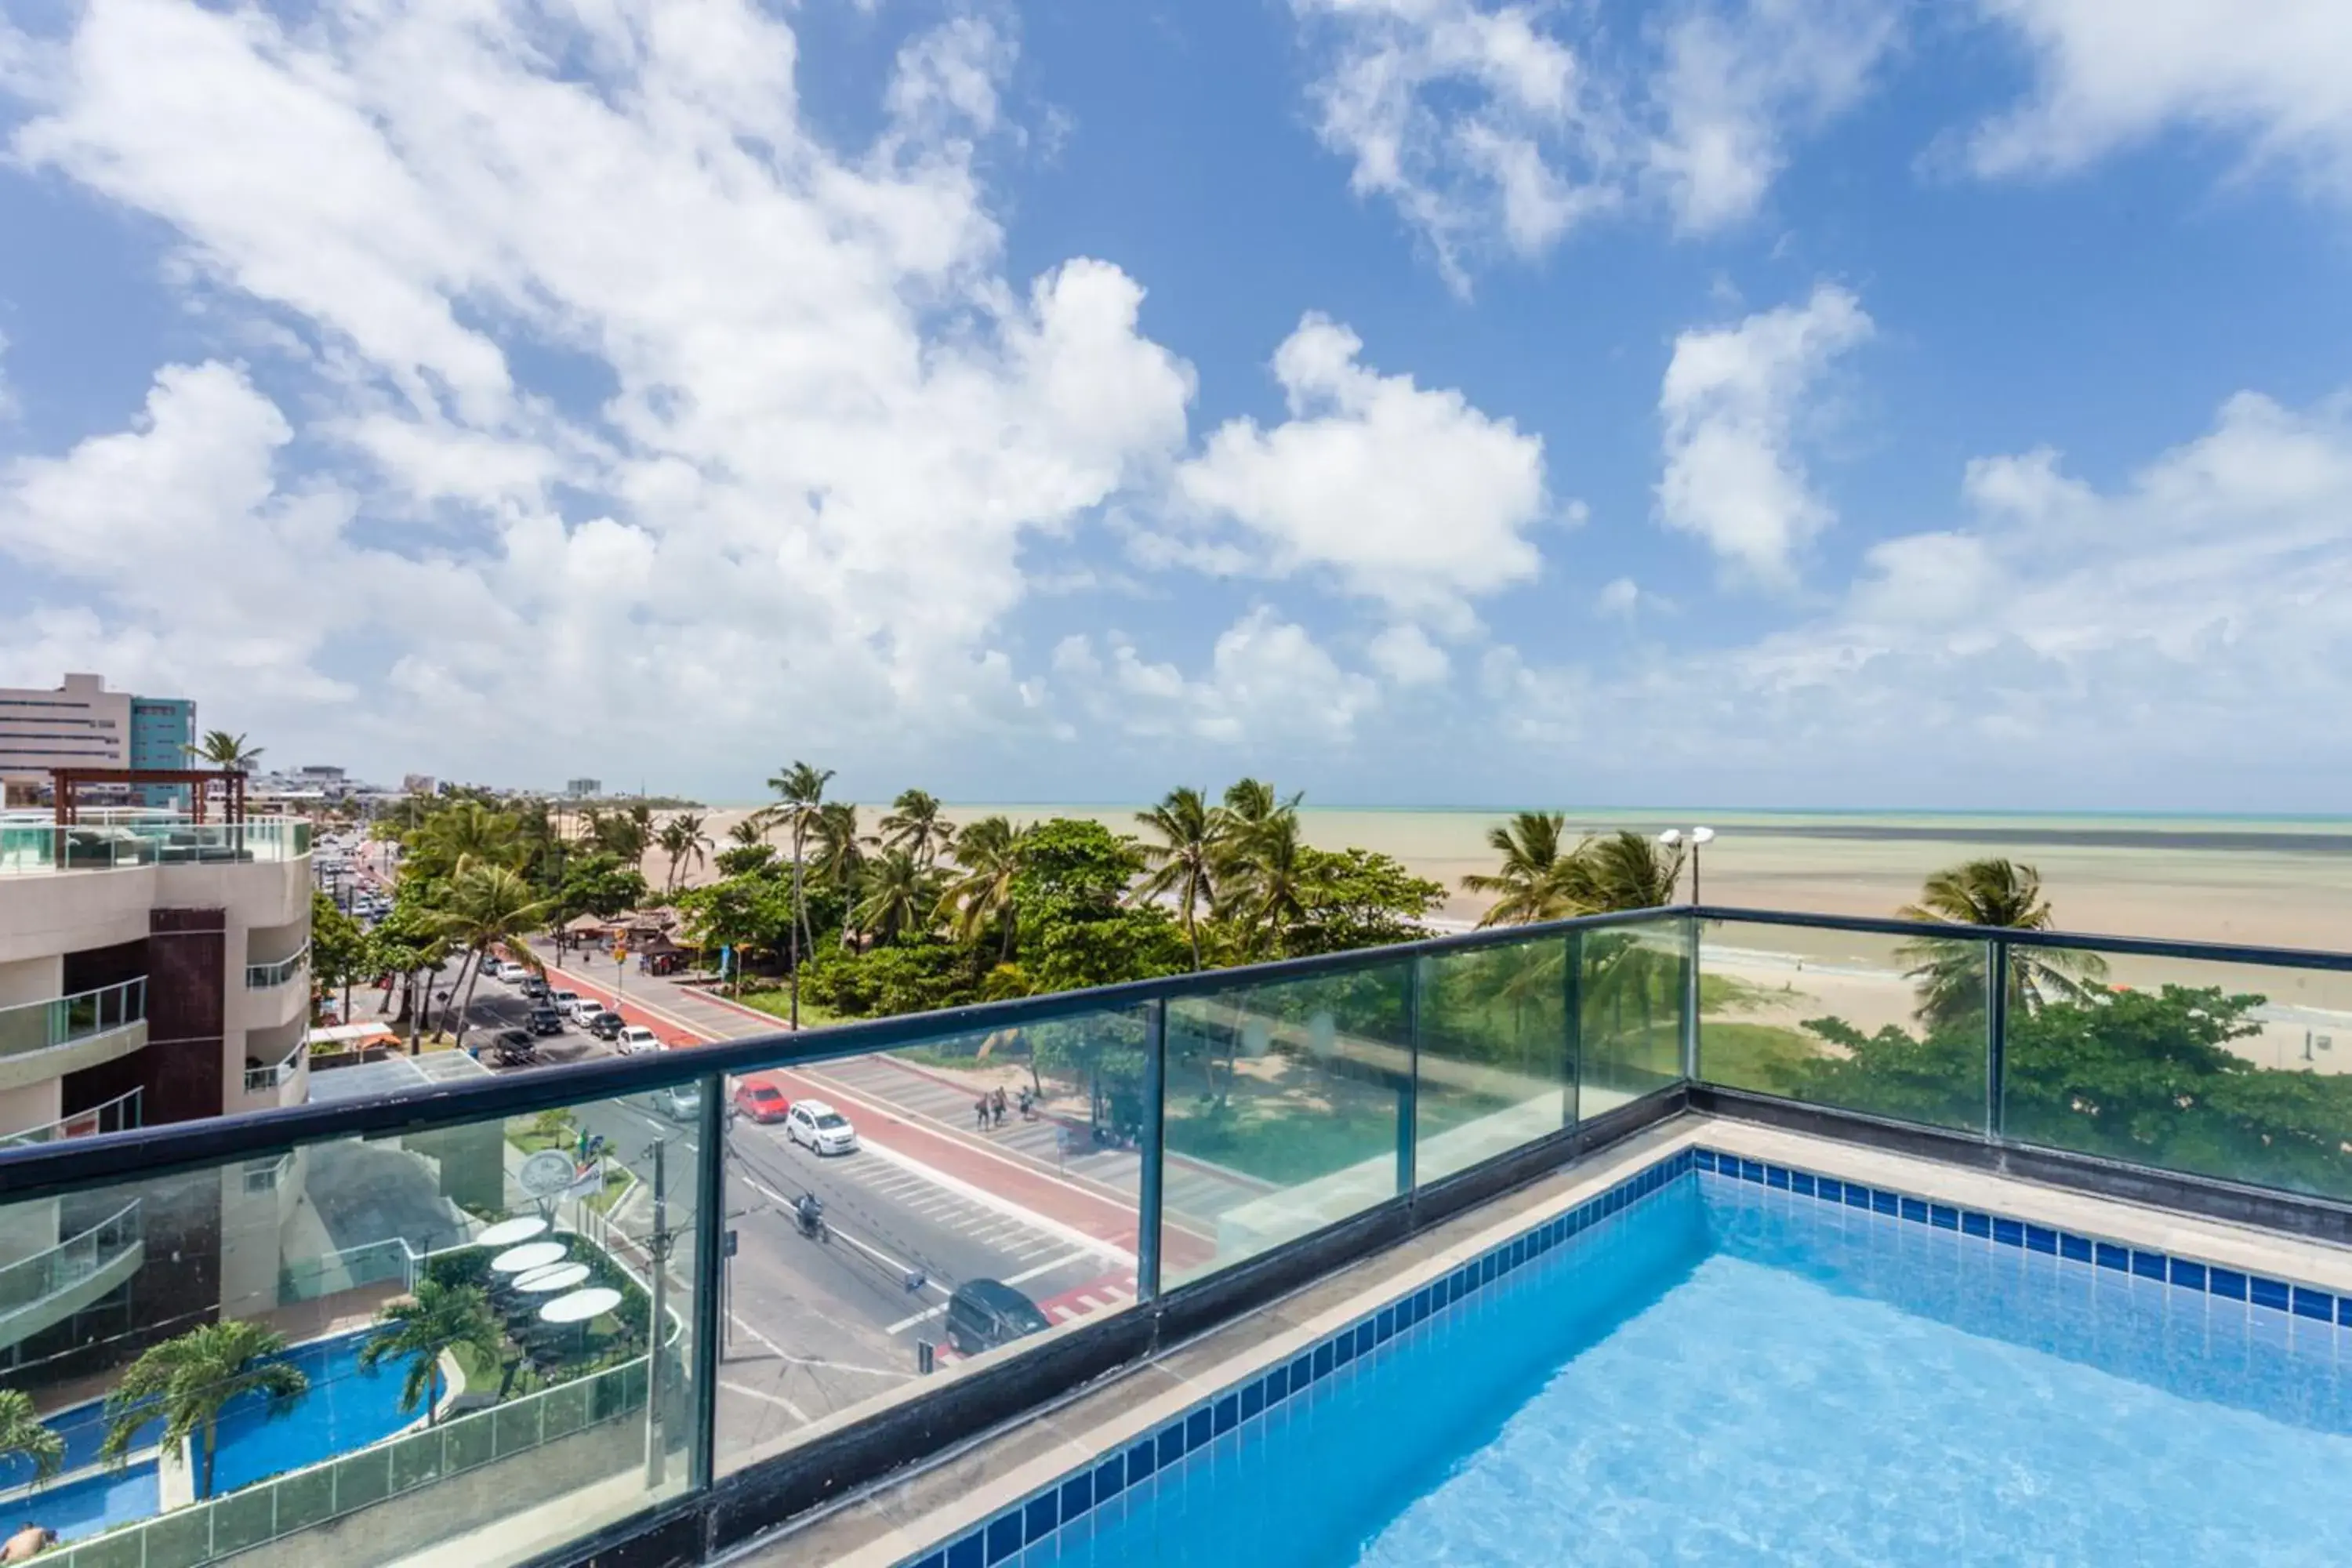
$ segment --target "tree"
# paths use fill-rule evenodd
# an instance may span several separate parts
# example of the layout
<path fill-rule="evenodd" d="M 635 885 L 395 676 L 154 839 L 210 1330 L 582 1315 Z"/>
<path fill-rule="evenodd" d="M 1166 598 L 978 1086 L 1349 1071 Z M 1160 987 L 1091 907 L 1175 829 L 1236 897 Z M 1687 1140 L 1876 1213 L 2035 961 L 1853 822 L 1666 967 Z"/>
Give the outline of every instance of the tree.
<path fill-rule="evenodd" d="M 341 987 L 345 994 L 345 1022 L 349 1023 L 349 989 L 353 984 L 367 981 L 383 972 L 379 955 L 367 930 L 345 912 L 324 891 L 313 891 L 309 957 L 314 984 L 327 989 Z"/>
<path fill-rule="evenodd" d="M 911 788 L 902 792 L 893 803 L 892 812 L 881 818 L 878 825 L 886 846 L 908 850 L 919 867 L 927 869 L 933 865 L 939 853 L 950 847 L 955 835 L 954 826 L 940 816 L 940 802 L 925 791 Z"/>
<path fill-rule="evenodd" d="M 1495 900 L 1479 921 L 1480 927 L 1534 922 L 1562 918 L 1578 911 L 1570 910 L 1559 876 L 1562 858 L 1560 842 L 1565 822 L 1563 814 L 1527 811 L 1487 831 L 1486 841 L 1503 858 L 1495 874 L 1475 873 L 1465 876 L 1460 883 L 1465 891 L 1493 896 Z"/>
<path fill-rule="evenodd" d="M 66 1452 L 63 1437 L 41 1421 L 30 1394 L 21 1390 L 0 1388 L 0 1463 L 13 1458 L 21 1458 L 31 1465 L 36 1483 L 47 1480 L 60 1472 Z"/>
<path fill-rule="evenodd" d="M 1228 819 L 1223 813 L 1209 806 L 1199 790 L 1186 785 L 1171 791 L 1157 806 L 1138 815 L 1137 821 L 1160 839 L 1157 844 L 1146 842 L 1141 851 L 1150 873 L 1135 891 L 1138 898 L 1156 900 L 1172 894 L 1196 972 L 1202 966 L 1198 919 L 1202 908 L 1214 905 L 1214 874 L 1224 847 Z"/>
<path fill-rule="evenodd" d="M 469 865 L 450 883 L 447 904 L 438 912 L 437 930 L 464 951 L 460 974 L 472 963 L 459 1007 L 457 1034 L 459 1044 L 470 1021 L 470 1005 L 479 975 L 479 960 L 494 947 L 508 947 L 530 963 L 525 937 L 547 922 L 556 900 L 540 898 L 536 889 L 519 873 L 502 865 Z"/>
<path fill-rule="evenodd" d="M 1013 879 L 1013 898 L 1019 928 L 1024 975 L 1035 991 L 1055 991 L 1111 984 L 1183 971 L 1187 966 L 1183 934 L 1163 910 L 1130 907 L 1126 900 L 1129 884 L 1141 866 L 1135 843 L 1090 820 L 1058 818 L 1036 825 L 1024 836 L 1021 866 Z"/>
<path fill-rule="evenodd" d="M 1924 882 L 1920 901 L 1898 910 L 1902 918 L 1927 922 L 2033 931 L 2055 930 L 2054 913 L 2044 897 L 2037 868 L 1997 857 L 1963 862 L 1931 874 Z M 1988 955 L 1981 942 L 1924 937 L 1903 944 L 1897 953 L 1916 965 L 1907 972 L 1918 990 L 1917 1018 L 1925 1023 L 1982 1017 L 1986 1010 Z M 2012 1011 L 2034 1012 L 2053 1000 L 2081 1001 L 2093 994 L 2107 968 L 2097 954 L 2013 944 L 2008 956 L 2009 1004 Z"/>
<path fill-rule="evenodd" d="M 706 851 L 716 846 L 703 831 L 705 819 L 699 813 L 681 813 L 665 823 L 656 836 L 656 841 L 668 858 L 667 888 L 674 891 L 677 888 L 681 863 L 688 863 L 698 868 L 708 862 Z"/>
<path fill-rule="evenodd" d="M 760 813 L 754 813 L 733 825 L 728 831 L 729 840 L 738 848 L 766 848 L 765 834 Z"/>
<path fill-rule="evenodd" d="M 211 764 L 225 772 L 249 773 L 257 767 L 263 753 L 262 748 L 249 746 L 246 733 L 231 734 L 224 730 L 208 731 L 196 744 L 182 747 L 192 760 Z"/>
<path fill-rule="evenodd" d="M 1570 887 L 1570 899 L 1576 913 L 1610 913 L 1660 907 L 1673 902 L 1685 855 L 1681 846 L 1664 847 L 1646 835 L 1628 830 L 1581 841 L 1563 872 Z"/>
<path fill-rule="evenodd" d="M 437 1401 L 434 1400 L 440 1357 L 460 1348 L 470 1348 L 486 1363 L 501 1354 L 501 1335 L 484 1292 L 473 1286 L 451 1285 L 428 1278 L 418 1280 L 414 1295 L 388 1302 L 377 1311 L 378 1330 L 361 1349 L 357 1363 L 362 1371 L 373 1373 L 383 1360 L 396 1360 L 407 1364 L 398 1408 L 406 1414 L 425 1404 L 428 1426 L 437 1422 Z"/>
<path fill-rule="evenodd" d="M 1025 835 L 1003 816 L 992 816 L 971 823 L 962 830 L 951 847 L 955 873 L 941 895 L 938 917 L 948 921 L 958 940 L 973 942 L 992 925 L 1000 930 L 1000 962 L 1009 962 L 1017 931 L 1013 889 L 1023 865 Z"/>
<path fill-rule="evenodd" d="M 772 868 L 761 868 L 727 877 L 717 882 L 681 893 L 675 902 L 682 920 L 681 932 L 689 943 L 704 950 L 725 946 L 736 949 L 735 973 L 740 980 L 743 968 L 743 954 L 750 951 L 782 952 L 790 940 L 795 918 L 788 882 Z"/>
<path fill-rule="evenodd" d="M 1239 922 L 1244 952 L 1254 956 L 1273 956 L 1283 951 L 1285 934 L 1304 921 L 1311 849 L 1302 842 L 1296 812 L 1285 809 L 1238 833 L 1237 844 L 1221 869 L 1225 901 L 1220 912 Z"/>
<path fill-rule="evenodd" d="M 931 875 L 907 848 L 892 847 L 867 869 L 864 898 L 856 907 L 856 918 L 862 928 L 873 931 L 880 942 L 890 943 L 910 930 L 919 928 L 926 914 L 935 906 Z"/>
<path fill-rule="evenodd" d="M 846 802 L 825 802 L 820 806 L 811 829 L 814 853 L 809 869 L 817 885 L 836 893 L 854 911 L 843 924 L 843 945 L 854 945 L 852 926 L 861 921 L 853 910 L 867 862 L 866 848 L 874 841 L 861 836 L 856 805 Z"/>
<path fill-rule="evenodd" d="M 121 1464 L 142 1426 L 159 1418 L 163 1422 L 160 1446 L 166 1454 L 194 1437 L 197 1460 L 196 1496 L 200 1500 L 212 1495 L 220 1415 L 233 1402 L 250 1394 L 267 1400 L 267 1419 L 287 1416 L 310 1389 L 307 1374 L 285 1358 L 285 1337 L 253 1321 L 227 1320 L 200 1326 L 148 1349 L 127 1369 L 105 1402 L 106 1435 L 99 1455 L 110 1463 Z"/>
<path fill-rule="evenodd" d="M 799 1027 L 799 974 L 801 952 L 814 948 L 814 939 L 808 926 L 803 879 L 806 841 L 821 812 L 824 787 L 834 775 L 833 770 L 818 768 L 798 760 L 766 782 L 779 798 L 778 803 L 768 808 L 769 819 L 782 824 L 788 831 L 792 854 L 792 895 L 795 919 L 790 962 L 791 991 L 791 1026 Z"/>
<path fill-rule="evenodd" d="M 1308 847 L 1301 852 L 1302 886 L 1298 918 L 1283 935 L 1282 948 L 1288 956 L 1349 950 L 1414 941 L 1428 935 L 1423 921 L 1444 902 L 1442 884 L 1412 875 L 1401 862 L 1384 854 L 1355 848 L 1334 852 Z"/>
<path fill-rule="evenodd" d="M 470 863 L 487 863 L 520 868 L 527 856 L 517 816 L 470 800 L 460 800 L 436 810 L 409 836 L 405 844 L 402 876 L 429 882 L 451 879 Z"/>

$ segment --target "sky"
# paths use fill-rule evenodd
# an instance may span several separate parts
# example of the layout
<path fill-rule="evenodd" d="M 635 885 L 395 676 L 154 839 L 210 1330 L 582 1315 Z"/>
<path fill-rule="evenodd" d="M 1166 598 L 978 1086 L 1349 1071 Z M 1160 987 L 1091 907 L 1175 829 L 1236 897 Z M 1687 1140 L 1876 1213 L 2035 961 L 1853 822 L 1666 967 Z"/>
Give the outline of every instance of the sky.
<path fill-rule="evenodd" d="M 866 800 L 917 784 L 951 800 L 1129 801 L 1255 772 L 1322 803 L 2342 812 L 2352 754 L 2352 6 L 2336 0 L 320 0 L 288 7 L 173 0 L 0 1 L 0 685 L 92 669 L 139 693 L 184 696 L 278 762 L 546 787 L 572 777 L 736 802 L 799 757 Z"/>

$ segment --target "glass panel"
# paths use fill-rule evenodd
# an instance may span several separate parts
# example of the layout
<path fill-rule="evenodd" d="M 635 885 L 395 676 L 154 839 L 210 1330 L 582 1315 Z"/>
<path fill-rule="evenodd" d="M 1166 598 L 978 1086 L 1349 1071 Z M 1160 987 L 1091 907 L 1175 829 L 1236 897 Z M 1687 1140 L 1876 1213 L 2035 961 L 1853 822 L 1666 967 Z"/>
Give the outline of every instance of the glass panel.
<path fill-rule="evenodd" d="M 1165 1137 L 1167 1163 L 1161 1251 L 1163 1281 L 1171 1284 L 1203 1275 L 1395 1196 L 1400 1185 L 1409 1047 L 1407 1007 L 1411 959 L 1309 979 L 1247 986 L 1170 1002 L 1167 1015 Z"/>
<path fill-rule="evenodd" d="M 1578 1059 L 1580 1115 L 1588 1120 L 1681 1079 L 1688 951 L 1687 926 L 1678 918 L 1650 924 L 1576 932 L 1580 1018 Z"/>
<path fill-rule="evenodd" d="M 1576 1096 L 1566 1010 L 1571 937 L 1555 936 L 1423 958 L 1417 982 L 1418 1077 L 1414 1100 L 1417 1182 L 1428 1183 L 1570 1126 L 1576 1119 Z"/>
<path fill-rule="evenodd" d="M 1883 1116 L 1980 1131 L 1985 1124 L 1988 951 L 1985 944 L 1738 922 L 1708 922 L 1702 933 L 1700 984 L 1700 1076 L 1707 1081 Z"/>
<path fill-rule="evenodd" d="M 730 1081 L 726 1208 L 735 1250 L 729 1265 L 716 1444 L 722 1472 L 791 1448 L 813 1423 L 908 1398 L 927 1389 L 924 1364 L 1021 1353 L 1034 1334 L 1130 1305 L 1135 1298 L 1147 1010 L 1130 1007 L 1014 1029 L 941 1037 L 917 1046 L 785 1070 L 752 1073 Z"/>
<path fill-rule="evenodd" d="M 2352 973 L 2018 946 L 2011 949 L 2002 1131 L 2012 1139 L 2216 1178 L 2352 1201 Z"/>
<path fill-rule="evenodd" d="M 350 1551 L 304 1545 L 303 1532 L 331 1524 L 376 1562 L 433 1550 L 487 1568 L 536 1558 L 684 1489 L 694 1409 L 690 1373 L 698 1131 L 617 1100 L 592 1100 L 552 1116 L 603 1141 L 587 1158 L 574 1136 L 551 1142 L 539 1117 L 320 1143 L 204 1170 L 0 1206 L 0 1351 L 8 1386 L 31 1393 L 65 1442 L 68 1472 L 88 1469 L 119 1417 L 127 1416 L 125 1467 L 91 1482 L 105 1507 L 56 1507 L 68 1545 L 114 1526 L 100 1551 L 189 1568 L 264 1542 L 293 1563 Z M 236 1368 L 217 1381 L 217 1442 L 198 1438 L 190 1476 L 163 1476 L 152 1409 L 107 1399 L 138 1386 L 143 1357 L 198 1348 Z M 455 1300 L 496 1349 L 435 1337 L 397 1342 L 411 1289 Z M 518 1274 L 508 1247 L 531 1246 L 578 1270 L 540 1289 Z M 573 1419 L 551 1434 L 530 1402 L 561 1399 Z M 507 1220 L 535 1235 L 489 1247 L 475 1238 Z M 0 1492 L 28 1479 L 22 1458 L 0 1458 Z M 618 1186 L 632 1195 L 605 1215 L 583 1200 Z M 196 1500 L 162 1515 L 160 1499 L 184 1486 Z M 273 1415 L 264 1384 L 289 1404 Z"/>

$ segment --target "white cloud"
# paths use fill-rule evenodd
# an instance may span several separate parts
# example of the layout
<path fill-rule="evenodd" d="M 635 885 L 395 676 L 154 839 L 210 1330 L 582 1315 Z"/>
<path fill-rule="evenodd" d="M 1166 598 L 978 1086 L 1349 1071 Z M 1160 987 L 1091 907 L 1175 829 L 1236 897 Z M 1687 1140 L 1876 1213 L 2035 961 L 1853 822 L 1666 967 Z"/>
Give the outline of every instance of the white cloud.
<path fill-rule="evenodd" d="M 1066 637 L 1054 651 L 1054 674 L 1101 724 L 1139 736 L 1187 738 L 1232 746 L 1248 742 L 1339 744 L 1351 740 L 1358 720 L 1379 705 L 1379 687 L 1369 676 L 1345 669 L 1302 627 L 1263 605 L 1244 615 L 1218 637 L 1205 675 L 1191 679 L 1171 663 L 1147 661 L 1125 637 L 1111 636 L 1107 662 L 1085 636 Z"/>
<path fill-rule="evenodd" d="M 1541 557 L 1527 534 L 1547 518 L 1542 439 L 1475 408 L 1458 391 L 1421 388 L 1410 375 L 1383 375 L 1360 363 L 1361 342 L 1349 329 L 1310 313 L 1277 351 L 1273 364 L 1292 416 L 1269 430 L 1246 418 L 1227 422 L 1177 472 L 1178 491 L 1212 518 L 1229 518 L 1246 531 L 1252 555 L 1271 574 L 1328 570 L 1347 592 L 1377 601 L 1393 612 L 1460 631 L 1474 624 L 1468 601 L 1535 577 Z"/>
<path fill-rule="evenodd" d="M 1620 576 L 1606 584 L 1596 598 L 1596 608 L 1603 616 L 1631 621 L 1636 616 L 1643 597 L 1638 584 L 1630 577 Z"/>
<path fill-rule="evenodd" d="M 1417 626 L 1407 623 L 1390 626 L 1372 638 L 1366 650 L 1372 664 L 1399 687 L 1419 687 L 1443 684 L 1451 671 L 1450 657 Z"/>
<path fill-rule="evenodd" d="M 2338 0 L 2265 0 L 2250 5 L 2227 0 L 2164 0 L 2161 4 L 2116 5 L 2102 0 L 1979 0 L 1986 15 L 2017 33 L 2033 59 L 2037 81 L 2027 101 L 1977 131 L 1968 144 L 1969 160 L 1982 174 L 2063 173 L 2179 125 L 2243 140 L 2252 161 L 2293 166 L 2341 199 L 2352 193 L 2352 8 Z"/>
<path fill-rule="evenodd" d="M 1804 305 L 1753 314 L 1733 327 L 1686 331 L 1678 336 L 1660 395 L 1665 470 L 1657 489 L 1658 515 L 1666 526 L 1701 537 L 1734 570 L 1769 585 L 1793 583 L 1797 551 L 1832 521 L 1833 512 L 1813 491 L 1794 447 L 1810 395 L 1834 358 L 1867 339 L 1874 327 L 1853 293 L 1823 284 Z"/>
<path fill-rule="evenodd" d="M 793 32 L 751 0 L 485 0 L 392 6 L 333 0 L 302 26 L 163 0 L 90 0 L 43 71 L 6 79 L 28 101 L 15 155 L 163 223 L 179 239 L 173 268 L 238 342 L 297 342 L 248 378 L 222 364 L 164 371 L 141 427 L 16 478 L 68 546 L 0 543 L 101 605 L 102 636 L 129 651 L 216 625 L 268 644 L 281 704 L 251 722 L 329 738 L 367 726 L 387 750 L 430 743 L 446 771 L 511 769 L 510 703 L 550 688 L 571 694 L 537 721 L 551 754 L 658 741 L 670 767 L 719 771 L 782 704 L 816 734 L 876 742 L 1033 722 L 999 634 L 1025 593 L 1022 550 L 1068 532 L 1126 488 L 1156 483 L 1185 445 L 1191 368 L 1140 332 L 1141 288 L 1110 263 L 1075 258 L 1026 282 L 1003 275 L 1000 237 L 971 167 L 1012 46 L 968 17 L 909 42 L 883 93 L 887 125 L 869 148 L 835 150 L 800 121 Z M 111 581 L 162 520 L 222 552 L 146 594 Z M 137 454 L 152 473 L 188 469 L 184 482 L 150 482 L 151 521 L 100 483 Z M 390 671 L 381 702 L 348 703 L 351 669 Z M 359 605 L 406 595 L 406 613 L 373 618 Z M 332 562 L 365 559 L 366 580 L 338 578 Z"/>
<path fill-rule="evenodd" d="M 1391 201 L 1432 251 L 1450 287 L 1466 293 L 1475 267 L 1496 254 L 1539 258 L 1579 225 L 1647 192 L 1661 200 L 1683 232 L 1712 231 L 1745 219 L 1759 205 L 1792 141 L 1857 102 L 1895 37 L 1896 8 L 1889 0 L 1679 0 L 1629 40 L 1612 40 L 1594 8 L 1487 4 L 1483 0 L 1291 0 L 1318 66 L 1309 91 L 1318 138 L 1349 163 L 1351 189 Z"/>

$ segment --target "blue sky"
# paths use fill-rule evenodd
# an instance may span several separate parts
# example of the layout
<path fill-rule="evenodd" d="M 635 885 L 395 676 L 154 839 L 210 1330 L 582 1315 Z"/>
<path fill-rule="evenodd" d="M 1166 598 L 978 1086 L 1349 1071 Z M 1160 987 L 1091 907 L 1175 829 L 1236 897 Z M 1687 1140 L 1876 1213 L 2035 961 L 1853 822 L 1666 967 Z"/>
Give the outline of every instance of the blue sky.
<path fill-rule="evenodd" d="M 579 773 L 733 800 L 793 756 L 832 763 L 853 795 L 920 783 L 952 799 L 1122 799 L 1257 770 L 1329 804 L 1580 804 L 2338 811 L 2352 646 L 2352 9 L 2324 0 L 2130 5 L 2098 0 L 1677 0 L 1660 5 L 1369 0 L 965 5 L 900 0 L 444 0 L 268 7 L 140 0 L 17 0 L 0 8 L 0 682 L 97 668 L 131 689 L 184 695 L 283 759 L 542 785 Z"/>

